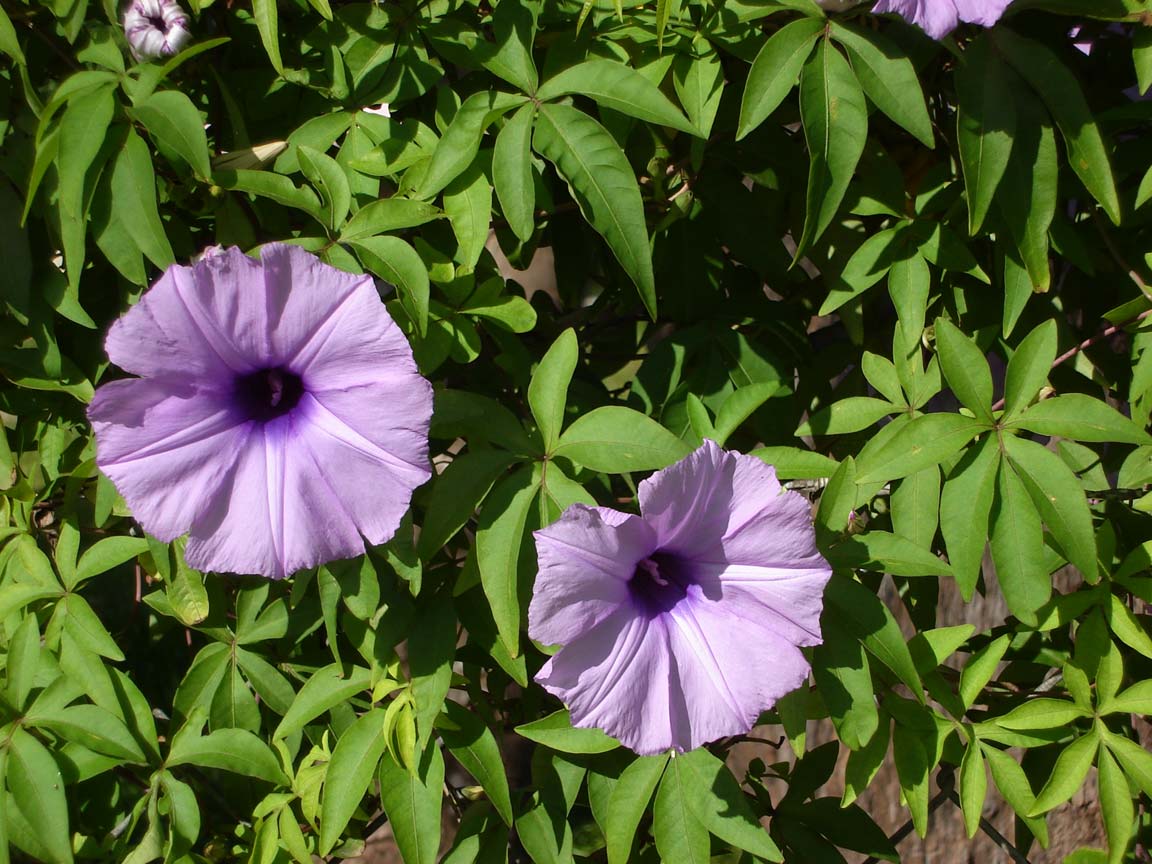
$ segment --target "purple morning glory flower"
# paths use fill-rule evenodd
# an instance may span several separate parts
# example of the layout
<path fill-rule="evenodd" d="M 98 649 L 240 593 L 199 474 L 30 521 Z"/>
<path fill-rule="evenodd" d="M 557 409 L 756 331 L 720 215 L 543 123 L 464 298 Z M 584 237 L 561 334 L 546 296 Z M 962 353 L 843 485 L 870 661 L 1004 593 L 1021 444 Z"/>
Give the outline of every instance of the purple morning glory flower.
<path fill-rule="evenodd" d="M 890 12 L 899 14 L 910 22 L 918 26 L 934 39 L 941 39 L 955 28 L 960 21 L 990 27 L 996 23 L 1013 0 L 879 0 L 872 9 L 877 13 Z"/>
<path fill-rule="evenodd" d="M 539 671 L 535 679 L 568 706 L 574 727 L 599 727 L 639 754 L 691 750 L 707 742 L 751 730 L 761 712 L 806 681 L 810 666 L 798 647 L 821 644 L 822 592 L 832 572 L 816 548 L 808 501 L 796 493 L 783 492 L 772 468 L 755 458 L 728 451 L 707 440 L 697 451 L 639 484 L 640 517 L 605 508 L 573 505 L 553 524 L 535 533 L 539 570 L 529 612 L 529 634 L 540 643 L 564 645 Z"/>
<path fill-rule="evenodd" d="M 175 55 L 191 38 L 188 19 L 184 11 L 175 0 L 132 0 L 125 9 L 123 21 L 124 30 L 133 54 L 139 60 L 147 60 Z"/>
<path fill-rule="evenodd" d="M 193 568 L 282 578 L 302 568 L 363 553 L 365 541 L 382 544 L 394 534 L 408 507 L 413 490 L 430 478 L 427 439 L 432 407 L 432 387 L 417 371 L 408 342 L 383 305 L 371 278 L 336 270 L 297 246 L 275 244 L 264 247 L 259 262 L 233 248 L 210 254 L 191 267 L 172 266 L 110 330 L 105 343 L 111 361 L 140 378 L 115 381 L 98 388 L 88 413 L 96 432 L 98 465 L 117 487 L 144 528 L 165 542 L 190 531 L 185 557 Z"/>

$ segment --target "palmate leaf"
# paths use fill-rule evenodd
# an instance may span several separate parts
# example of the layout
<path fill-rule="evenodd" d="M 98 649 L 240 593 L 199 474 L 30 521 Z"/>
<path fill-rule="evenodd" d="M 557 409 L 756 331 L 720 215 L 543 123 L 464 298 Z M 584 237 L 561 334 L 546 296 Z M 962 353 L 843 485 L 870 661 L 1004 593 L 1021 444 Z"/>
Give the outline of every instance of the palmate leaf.
<path fill-rule="evenodd" d="M 800 80 L 800 103 L 802 123 L 809 152 L 810 162 L 804 229 L 794 258 L 798 260 L 823 233 L 836 215 L 864 149 L 868 126 L 866 106 L 862 89 L 848 62 L 832 44 L 825 40 L 819 43 L 815 53 L 804 65 Z"/>
<path fill-rule="evenodd" d="M 657 304 L 651 254 L 642 198 L 632 169 L 625 155 L 609 132 L 585 113 L 567 105 L 546 104 L 540 106 L 533 138 L 533 148 L 552 163 L 566 182 L 584 217 L 605 240 L 618 260 L 635 284 L 650 316 L 656 318 Z"/>

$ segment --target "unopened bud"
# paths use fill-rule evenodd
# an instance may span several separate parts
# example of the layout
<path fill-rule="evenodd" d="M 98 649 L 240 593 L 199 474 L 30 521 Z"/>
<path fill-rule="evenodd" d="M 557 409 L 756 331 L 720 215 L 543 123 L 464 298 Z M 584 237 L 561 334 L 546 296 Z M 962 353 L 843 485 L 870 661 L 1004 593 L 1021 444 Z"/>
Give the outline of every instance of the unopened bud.
<path fill-rule="evenodd" d="M 191 38 L 189 20 L 185 12 L 175 0 L 132 0 L 126 8 L 123 20 L 124 30 L 134 57 L 138 60 L 149 60 L 175 55 Z"/>

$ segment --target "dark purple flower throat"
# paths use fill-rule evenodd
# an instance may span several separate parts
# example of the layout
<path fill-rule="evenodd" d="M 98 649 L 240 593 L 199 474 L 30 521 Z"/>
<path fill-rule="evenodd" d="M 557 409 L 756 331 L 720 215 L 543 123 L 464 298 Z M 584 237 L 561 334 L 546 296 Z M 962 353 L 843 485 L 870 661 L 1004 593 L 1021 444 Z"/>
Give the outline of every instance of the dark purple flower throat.
<path fill-rule="evenodd" d="M 677 556 L 670 553 L 657 551 L 639 562 L 628 584 L 629 593 L 636 609 L 649 618 L 654 618 L 671 610 L 685 598 L 688 588 L 693 582 L 687 563 Z"/>
<path fill-rule="evenodd" d="M 237 379 L 235 387 L 235 396 L 240 406 L 251 420 L 265 422 L 275 419 L 286 414 L 295 408 L 304 393 L 303 383 L 299 375 L 284 368 L 269 368 L 250 373 Z"/>

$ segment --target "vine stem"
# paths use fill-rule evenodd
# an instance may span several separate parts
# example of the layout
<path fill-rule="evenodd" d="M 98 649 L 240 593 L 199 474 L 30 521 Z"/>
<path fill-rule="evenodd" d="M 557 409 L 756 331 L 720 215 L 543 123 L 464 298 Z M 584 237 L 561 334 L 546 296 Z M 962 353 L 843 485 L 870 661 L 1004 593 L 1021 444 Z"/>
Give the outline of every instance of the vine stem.
<path fill-rule="evenodd" d="M 1152 315 L 1152 309 L 1148 309 L 1134 317 L 1117 324 L 1107 327 L 1095 335 L 1084 340 L 1056 358 L 1052 363 L 1050 369 L 1054 369 L 1066 362 L 1093 345 L 1111 336 L 1127 327 L 1140 322 Z M 991 407 L 994 412 L 1003 409 L 1006 399 L 1002 398 Z"/>

